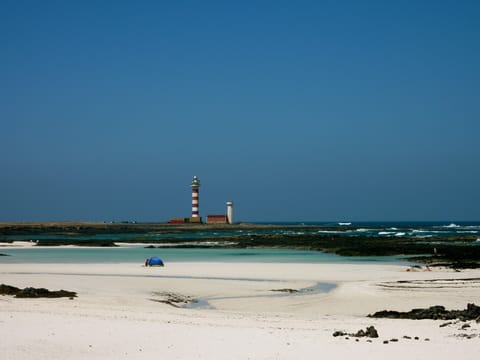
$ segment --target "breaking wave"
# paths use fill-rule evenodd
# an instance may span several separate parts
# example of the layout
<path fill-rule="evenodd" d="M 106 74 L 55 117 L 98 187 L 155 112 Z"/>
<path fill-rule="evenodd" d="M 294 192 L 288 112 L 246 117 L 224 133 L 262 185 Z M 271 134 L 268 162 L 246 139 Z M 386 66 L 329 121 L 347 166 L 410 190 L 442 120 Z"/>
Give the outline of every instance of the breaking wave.
<path fill-rule="evenodd" d="M 450 223 L 449 225 L 442 226 L 445 228 L 457 228 L 461 226 L 454 223 Z"/>

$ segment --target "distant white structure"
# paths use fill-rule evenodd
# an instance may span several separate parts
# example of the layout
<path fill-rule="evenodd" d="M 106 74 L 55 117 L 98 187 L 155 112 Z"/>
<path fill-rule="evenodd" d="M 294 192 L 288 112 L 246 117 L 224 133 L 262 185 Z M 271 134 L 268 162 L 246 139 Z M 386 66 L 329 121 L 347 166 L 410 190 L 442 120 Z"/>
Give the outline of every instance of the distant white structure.
<path fill-rule="evenodd" d="M 226 203 L 227 207 L 227 220 L 229 224 L 233 224 L 233 202 L 229 201 Z"/>
<path fill-rule="evenodd" d="M 200 182 L 196 175 L 195 177 L 194 175 L 191 186 L 192 190 L 192 213 L 191 217 L 194 218 L 198 218 L 199 216 L 199 192 Z"/>

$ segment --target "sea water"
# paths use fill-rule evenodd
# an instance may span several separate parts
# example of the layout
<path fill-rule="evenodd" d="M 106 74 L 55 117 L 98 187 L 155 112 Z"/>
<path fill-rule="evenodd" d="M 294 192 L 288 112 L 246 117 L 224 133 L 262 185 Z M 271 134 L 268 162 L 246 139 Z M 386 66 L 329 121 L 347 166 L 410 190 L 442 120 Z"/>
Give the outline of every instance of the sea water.
<path fill-rule="evenodd" d="M 237 229 L 217 231 L 213 230 L 184 232 L 184 233 L 167 232 L 153 233 L 99 234 L 86 235 L 50 234 L 34 235 L 30 234 L 0 235 L 0 239 L 11 240 L 11 239 L 20 240 L 65 239 L 73 239 L 77 241 L 86 240 L 116 240 L 120 241 L 138 237 L 144 239 L 146 242 L 171 238 L 180 239 L 201 239 L 219 236 L 252 235 L 280 235 L 329 234 L 347 236 L 369 236 L 394 237 L 398 238 L 409 237 L 427 239 L 431 237 L 440 238 L 444 237 L 476 235 L 480 236 L 480 222 L 452 222 L 445 222 L 257 222 L 252 224 L 277 225 L 278 228 L 274 227 L 254 229 Z M 284 229 L 285 225 L 291 228 Z"/>
<path fill-rule="evenodd" d="M 29 262 L 40 263 L 119 263 L 123 262 L 142 263 L 149 257 L 157 256 L 168 262 L 208 261 L 213 262 L 281 262 L 304 263 L 350 263 L 379 262 L 397 264 L 408 264 L 408 257 L 389 256 L 345 257 L 323 252 L 283 249 L 272 249 L 198 248 L 146 248 L 142 245 L 130 246 L 95 248 L 78 247 L 70 248 L 60 248 L 54 247 L 42 248 L 0 249 L 0 253 L 10 256 L 0 256 L 0 264 Z M 360 223 L 350 222 L 329 223 L 323 222 L 280 222 L 267 224 L 279 225 L 279 228 L 258 229 L 250 230 L 235 229 L 225 232 L 206 231 L 182 233 L 102 234 L 83 236 L 53 235 L 21 235 L 0 236 L 0 239 L 33 241 L 43 239 L 65 239 L 70 237 L 76 240 L 125 240 L 129 238 L 142 237 L 146 242 L 170 238 L 195 238 L 200 241 L 204 238 L 211 238 L 215 236 L 269 234 L 337 234 L 345 236 L 376 236 L 401 238 L 410 237 L 421 239 L 427 243 L 431 237 L 438 238 L 463 235 L 480 236 L 480 222 L 398 222 L 394 223 L 364 222 Z M 299 225 L 298 229 L 281 229 L 285 225 Z M 471 246 L 480 246 L 480 241 L 475 241 Z M 325 230 L 319 229 L 318 226 L 325 226 Z"/>
<path fill-rule="evenodd" d="M 70 247 L 66 248 L 58 247 L 38 248 L 0 249 L 0 252 L 10 256 L 0 256 L 0 263 L 136 263 L 143 264 L 147 258 L 158 255 L 165 263 L 172 262 L 264 262 L 297 263 L 340 263 L 379 262 L 399 264 L 408 264 L 408 258 L 404 257 L 385 256 L 349 257 L 340 256 L 335 254 L 313 251 L 282 249 L 243 249 L 221 248 L 146 248 L 139 246 L 99 248 Z"/>

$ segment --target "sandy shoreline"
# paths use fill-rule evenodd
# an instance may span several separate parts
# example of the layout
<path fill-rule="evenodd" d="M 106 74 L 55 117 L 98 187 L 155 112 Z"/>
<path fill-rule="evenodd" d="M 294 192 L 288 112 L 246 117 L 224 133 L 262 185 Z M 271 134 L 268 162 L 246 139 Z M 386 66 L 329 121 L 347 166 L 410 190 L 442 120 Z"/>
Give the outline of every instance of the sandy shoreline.
<path fill-rule="evenodd" d="M 218 263 L 192 262 L 167 264 L 166 268 L 147 268 L 134 264 L 0 264 L 0 282 L 19 287 L 45 287 L 51 290 L 65 289 L 78 292 L 77 299 L 18 299 L 0 295 L 0 353 L 2 359 L 143 358 L 158 356 L 180 359 L 279 359 L 316 358 L 321 355 L 342 358 L 353 355 L 362 358 L 431 358 L 446 359 L 461 353 L 463 359 L 477 358 L 480 353 L 480 336 L 469 340 L 457 336 L 461 334 L 480 334 L 480 324 L 470 322 L 471 328 L 460 330 L 461 323 L 439 328 L 442 321 L 371 319 L 365 315 L 384 309 L 405 311 L 413 308 L 443 305 L 449 308 L 462 309 L 470 302 L 480 303 L 480 270 L 457 272 L 447 269 L 428 272 L 406 272 L 404 266 L 360 264 Z M 332 333 L 336 330 L 355 332 L 370 325 L 377 327 L 380 337 L 369 342 L 364 339 L 333 338 Z M 178 308 L 162 302 L 170 293 L 209 303 L 207 308 Z M 320 283 L 336 284 L 332 291 L 302 291 Z M 283 289 L 301 290 L 297 293 L 276 292 Z M 395 337 L 399 342 L 382 343 Z"/>

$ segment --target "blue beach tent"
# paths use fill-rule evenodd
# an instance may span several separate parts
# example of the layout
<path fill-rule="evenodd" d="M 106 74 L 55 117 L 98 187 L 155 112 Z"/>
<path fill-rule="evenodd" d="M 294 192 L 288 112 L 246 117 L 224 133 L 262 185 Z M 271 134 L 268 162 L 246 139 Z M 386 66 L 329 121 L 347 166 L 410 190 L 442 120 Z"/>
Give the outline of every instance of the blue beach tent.
<path fill-rule="evenodd" d="M 164 265 L 163 261 L 160 258 L 156 257 L 151 257 L 148 261 L 148 266 L 159 266 L 163 267 Z"/>

